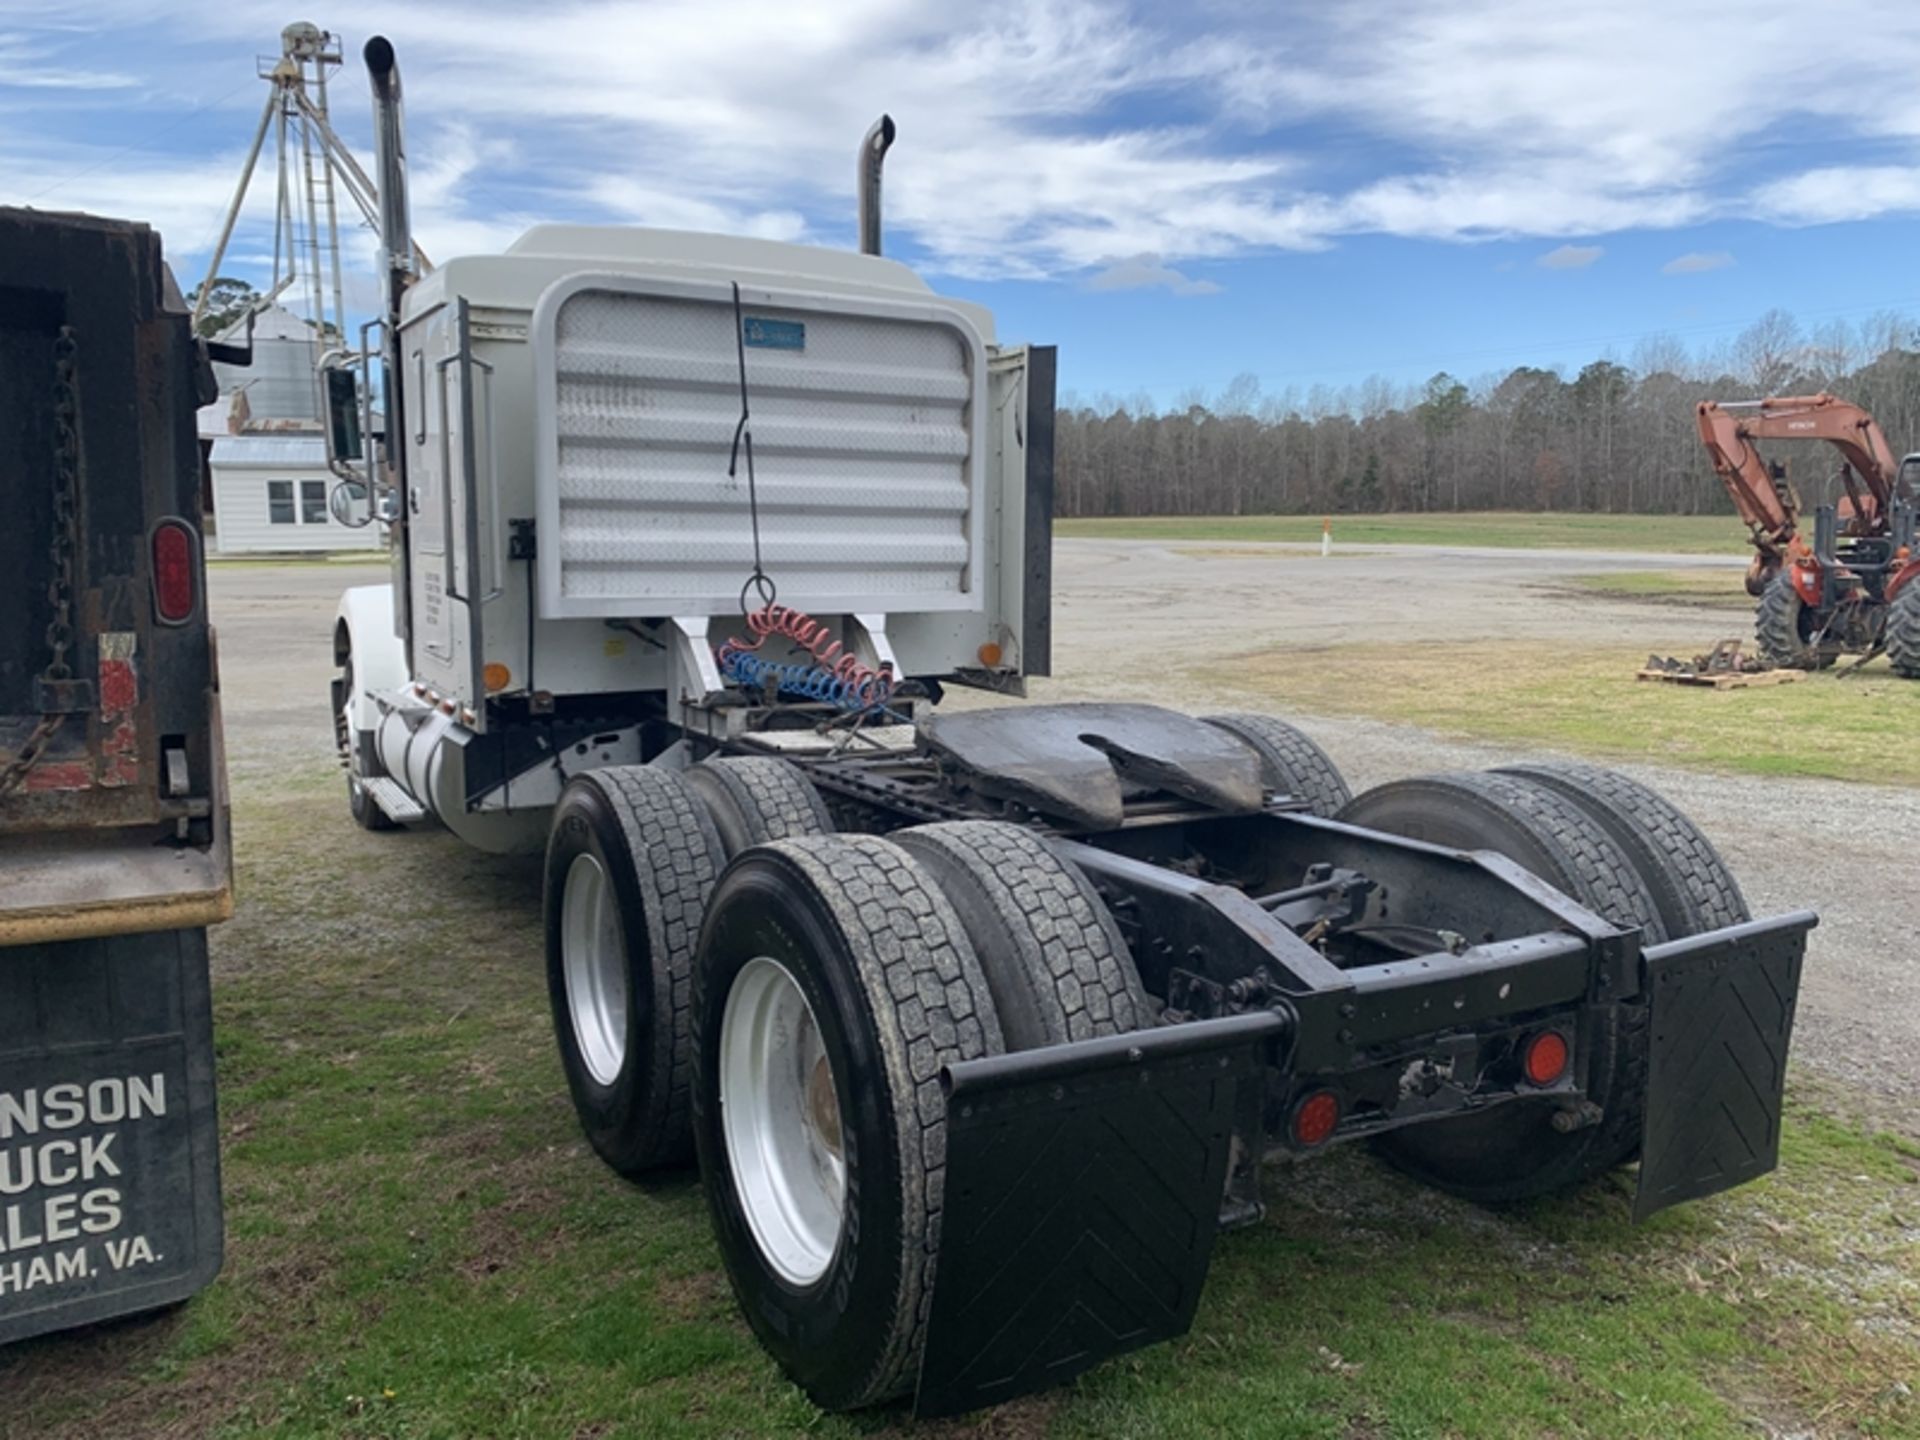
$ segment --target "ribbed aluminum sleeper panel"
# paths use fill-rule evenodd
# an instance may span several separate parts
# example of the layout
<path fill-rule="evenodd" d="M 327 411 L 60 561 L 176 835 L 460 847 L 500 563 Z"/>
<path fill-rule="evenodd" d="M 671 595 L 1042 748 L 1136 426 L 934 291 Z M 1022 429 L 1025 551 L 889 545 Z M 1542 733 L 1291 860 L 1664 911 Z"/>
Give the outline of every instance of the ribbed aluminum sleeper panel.
<path fill-rule="evenodd" d="M 981 609 L 985 590 L 984 347 L 965 316 L 936 302 L 879 300 L 755 287 L 740 290 L 763 560 L 783 603 L 824 614 Z M 538 549 L 541 612 L 549 617 L 639 618 L 737 613 L 754 557 L 745 455 L 730 478 L 729 459 L 741 407 L 740 362 L 731 285 L 580 273 L 550 286 L 534 311 Z"/>

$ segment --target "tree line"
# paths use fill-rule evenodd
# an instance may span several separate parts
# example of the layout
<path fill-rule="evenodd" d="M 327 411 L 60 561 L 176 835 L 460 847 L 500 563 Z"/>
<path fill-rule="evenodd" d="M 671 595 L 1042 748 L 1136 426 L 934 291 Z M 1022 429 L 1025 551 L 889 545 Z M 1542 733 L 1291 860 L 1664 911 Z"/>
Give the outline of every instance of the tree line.
<path fill-rule="evenodd" d="M 1056 508 L 1062 516 L 1302 513 L 1505 509 L 1673 513 L 1723 512 L 1728 505 L 1696 434 L 1696 402 L 1831 392 L 1874 413 L 1897 456 L 1920 447 L 1920 323 L 1905 315 L 1882 314 L 1857 324 L 1834 319 L 1809 332 L 1785 311 L 1773 310 L 1729 342 L 1694 352 L 1672 336 L 1643 340 L 1627 362 L 1601 357 L 1573 372 L 1528 366 L 1465 381 L 1443 371 L 1418 386 L 1396 386 L 1378 377 L 1342 389 L 1322 385 L 1267 394 L 1256 376 L 1243 373 L 1214 397 L 1191 391 L 1166 408 L 1145 397 L 1063 395 L 1056 431 Z M 1824 497 L 1836 460 L 1829 446 L 1774 444 L 1767 454 L 1786 462 L 1807 506 Z"/>

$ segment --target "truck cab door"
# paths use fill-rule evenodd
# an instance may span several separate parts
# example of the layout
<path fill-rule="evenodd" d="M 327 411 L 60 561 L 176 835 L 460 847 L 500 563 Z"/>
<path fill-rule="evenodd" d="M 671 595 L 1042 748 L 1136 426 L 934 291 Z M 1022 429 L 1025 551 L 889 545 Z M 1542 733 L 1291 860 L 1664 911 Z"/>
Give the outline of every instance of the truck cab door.
<path fill-rule="evenodd" d="M 446 360 L 455 352 L 454 313 L 443 305 L 409 321 L 400 332 L 399 354 L 407 402 L 404 415 L 407 468 L 405 495 L 413 669 L 416 677 L 442 690 L 451 690 L 455 619 L 453 601 L 451 487 L 450 391 L 458 382 Z"/>

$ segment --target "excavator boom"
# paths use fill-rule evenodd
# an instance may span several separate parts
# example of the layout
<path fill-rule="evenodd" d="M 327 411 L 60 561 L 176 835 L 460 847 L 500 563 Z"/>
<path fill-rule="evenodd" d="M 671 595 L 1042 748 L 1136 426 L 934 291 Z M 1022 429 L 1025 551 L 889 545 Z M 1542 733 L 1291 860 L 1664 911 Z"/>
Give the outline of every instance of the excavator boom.
<path fill-rule="evenodd" d="M 1873 534 L 1884 528 L 1895 493 L 1896 461 L 1878 423 L 1862 408 L 1826 393 L 1812 396 L 1774 397 L 1749 402 L 1700 402 L 1696 412 L 1698 431 L 1741 519 L 1748 525 L 1757 551 L 1748 586 L 1757 593 L 1780 564 L 1797 534 L 1798 498 L 1755 449 L 1752 442 L 1767 439 L 1823 439 L 1838 449 L 1864 489 L 1853 504 L 1856 521 Z"/>

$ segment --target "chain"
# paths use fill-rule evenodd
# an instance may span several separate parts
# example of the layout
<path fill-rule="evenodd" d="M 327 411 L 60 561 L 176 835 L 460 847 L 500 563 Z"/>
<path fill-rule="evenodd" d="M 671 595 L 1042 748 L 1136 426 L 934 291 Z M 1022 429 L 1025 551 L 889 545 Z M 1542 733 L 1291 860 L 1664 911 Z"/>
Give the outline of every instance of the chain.
<path fill-rule="evenodd" d="M 50 543 L 52 571 L 47 590 L 54 614 L 46 634 L 51 659 L 43 677 L 52 681 L 72 678 L 65 654 L 72 642 L 71 612 L 74 586 L 74 563 L 79 544 L 78 525 L 79 452 L 75 360 L 77 348 L 71 327 L 63 327 L 54 347 L 54 408 L 55 436 L 53 506 L 53 533 Z"/>
<path fill-rule="evenodd" d="M 61 726 L 64 716 L 57 714 L 45 714 L 40 720 L 15 758 L 0 767 L 0 799 L 8 796 L 20 785 L 39 759 L 46 745 Z"/>
<path fill-rule="evenodd" d="M 54 413 L 53 522 L 49 551 L 52 567 L 46 591 L 53 613 L 45 635 L 50 659 L 40 678 L 47 683 L 69 680 L 73 677 L 67 654 L 73 643 L 72 616 L 75 559 L 79 547 L 78 522 L 79 445 L 75 372 L 77 349 L 72 328 L 63 326 L 54 344 Z M 46 709 L 18 754 L 0 768 L 0 797 L 6 797 L 20 786 L 66 718 L 62 711 Z"/>

